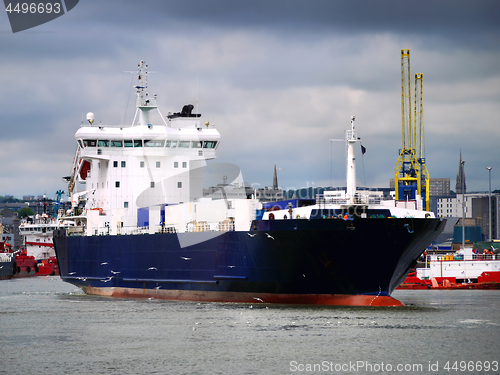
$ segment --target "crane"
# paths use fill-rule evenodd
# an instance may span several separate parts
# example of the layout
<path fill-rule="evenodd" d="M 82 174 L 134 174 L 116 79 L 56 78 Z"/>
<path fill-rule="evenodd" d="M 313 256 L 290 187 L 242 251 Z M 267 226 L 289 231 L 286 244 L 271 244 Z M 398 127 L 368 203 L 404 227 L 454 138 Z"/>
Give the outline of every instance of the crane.
<path fill-rule="evenodd" d="M 419 73 L 415 74 L 415 123 L 412 125 L 411 100 L 411 88 L 410 50 L 404 48 L 401 52 L 401 92 L 402 114 L 402 146 L 395 168 L 395 187 L 396 201 L 411 199 L 416 201 L 417 195 L 422 196 L 422 181 L 424 181 L 426 198 L 424 203 L 427 211 L 429 208 L 429 176 L 423 155 L 423 108 L 422 104 L 423 84 L 423 74 Z"/>
<path fill-rule="evenodd" d="M 429 211 L 429 195 L 430 191 L 429 186 L 429 174 L 425 162 L 424 150 L 423 123 L 423 73 L 415 73 L 415 92 L 414 99 L 415 97 L 414 118 L 414 139 L 416 158 L 419 164 L 420 176 L 420 188 L 416 190 L 422 197 L 425 193 L 424 201 L 425 205 L 425 210 Z"/>

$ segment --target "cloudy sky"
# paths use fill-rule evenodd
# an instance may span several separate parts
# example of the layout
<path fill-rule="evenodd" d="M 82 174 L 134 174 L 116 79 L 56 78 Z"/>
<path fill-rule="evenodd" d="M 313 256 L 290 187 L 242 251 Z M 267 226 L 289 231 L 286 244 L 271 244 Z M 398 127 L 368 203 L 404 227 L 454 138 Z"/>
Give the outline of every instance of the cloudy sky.
<path fill-rule="evenodd" d="M 149 93 L 156 93 L 162 114 L 179 111 L 184 104 L 197 102 L 203 118 L 215 124 L 222 136 L 217 161 L 235 163 L 240 167 L 247 182 L 264 186 L 272 184 L 273 165 L 280 167 L 279 183 L 284 189 L 311 186 L 345 185 L 345 150 L 342 143 L 329 141 L 333 138 L 343 138 L 343 131 L 350 126 L 350 115 L 356 115 L 356 128 L 368 153 L 358 156 L 358 185 L 388 188 L 402 143 L 401 122 L 400 49 L 411 49 L 411 73 L 424 73 L 424 122 L 426 163 L 431 177 L 450 178 L 453 191 L 461 152 L 464 160 L 468 191 L 488 191 L 488 173 L 485 167 L 492 166 L 492 190 L 500 188 L 500 4 L 497 0 L 444 0 L 440 1 L 362 0 L 251 0 L 84 0 L 65 15 L 41 26 L 13 34 L 6 13 L 0 15 L 0 195 L 55 195 L 56 190 L 68 190 L 61 177 L 69 175 L 76 146 L 74 135 L 86 113 L 92 111 L 102 124 L 132 123 L 134 107 L 131 76 L 123 71 L 135 70 L 141 58 L 157 73 L 149 76 Z"/>

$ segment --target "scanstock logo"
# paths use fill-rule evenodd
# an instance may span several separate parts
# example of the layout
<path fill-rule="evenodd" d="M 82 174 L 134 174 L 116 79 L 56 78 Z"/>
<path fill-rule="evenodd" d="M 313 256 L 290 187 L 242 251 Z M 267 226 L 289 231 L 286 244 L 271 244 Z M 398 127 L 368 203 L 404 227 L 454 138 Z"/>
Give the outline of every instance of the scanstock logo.
<path fill-rule="evenodd" d="M 5 7 L 13 33 L 29 29 L 53 20 L 63 15 L 71 10 L 78 4 L 79 0 L 46 0 L 24 1 L 18 1 L 4 0 Z"/>

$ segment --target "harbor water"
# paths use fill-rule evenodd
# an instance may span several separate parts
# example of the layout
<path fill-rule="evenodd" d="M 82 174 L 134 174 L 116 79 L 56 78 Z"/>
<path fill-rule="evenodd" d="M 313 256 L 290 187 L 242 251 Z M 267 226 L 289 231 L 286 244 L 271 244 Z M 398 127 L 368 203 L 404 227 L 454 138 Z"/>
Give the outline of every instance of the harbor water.
<path fill-rule="evenodd" d="M 414 290 L 396 291 L 393 295 L 407 306 L 395 308 L 283 306 L 259 304 L 227 304 L 148 300 L 128 300 L 89 296 L 57 277 L 51 276 L 0 281 L 0 374 L 288 374 L 500 374 L 500 290 Z"/>

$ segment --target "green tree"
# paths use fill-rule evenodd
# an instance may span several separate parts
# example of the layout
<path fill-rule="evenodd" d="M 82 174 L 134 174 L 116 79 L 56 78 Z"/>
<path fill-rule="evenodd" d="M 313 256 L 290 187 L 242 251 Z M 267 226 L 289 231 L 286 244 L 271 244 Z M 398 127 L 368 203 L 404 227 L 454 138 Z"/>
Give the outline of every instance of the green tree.
<path fill-rule="evenodd" d="M 18 211 L 18 216 L 19 218 L 23 218 L 27 216 L 31 216 L 35 214 L 34 213 L 30 207 L 24 207 Z"/>

